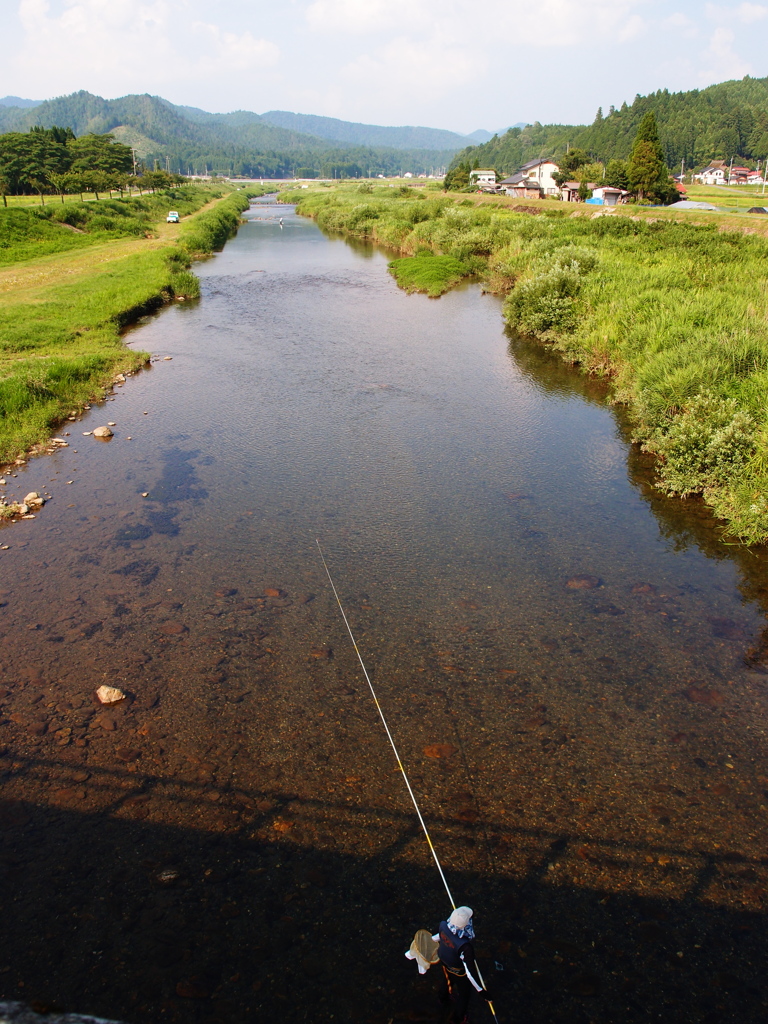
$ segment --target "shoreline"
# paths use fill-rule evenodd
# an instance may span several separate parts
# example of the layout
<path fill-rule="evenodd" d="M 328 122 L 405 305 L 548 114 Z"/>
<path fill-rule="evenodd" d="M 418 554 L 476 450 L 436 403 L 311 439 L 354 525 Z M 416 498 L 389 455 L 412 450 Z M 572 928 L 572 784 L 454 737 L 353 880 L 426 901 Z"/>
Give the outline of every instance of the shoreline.
<path fill-rule="evenodd" d="M 735 217 L 702 220 L 659 209 L 567 210 L 567 204 L 538 201 L 500 203 L 496 197 L 365 189 L 350 185 L 281 194 L 278 201 L 295 204 L 297 213 L 315 220 L 323 231 L 370 241 L 401 254 L 389 267 L 398 284 L 436 297 L 461 280 L 480 276 L 485 290 L 504 298 L 504 318 L 510 328 L 556 351 L 564 361 L 611 384 L 611 402 L 625 406 L 634 424 L 634 442 L 656 457 L 656 489 L 680 498 L 699 494 L 723 525 L 723 535 L 751 545 L 768 542 L 768 426 L 761 398 L 768 376 L 768 335 L 758 313 L 766 305 L 763 282 L 768 249 L 762 233 Z M 459 260 L 466 271 L 457 279 Z M 407 279 L 401 268 L 411 262 Z"/>
<path fill-rule="evenodd" d="M 0 442 L 0 475 L 10 473 L 49 448 L 51 435 L 65 423 L 74 422 L 90 403 L 104 400 L 120 374 L 134 374 L 151 356 L 128 348 L 123 334 L 139 320 L 173 302 L 196 297 L 200 289 L 190 268 L 194 260 L 206 257 L 223 245 L 236 228 L 254 190 L 228 189 L 183 218 L 179 229 L 156 223 L 151 238 L 96 240 L 93 245 L 8 265 L 0 270 L 0 326 L 6 326 L 8 339 L 0 369 L 0 404 L 3 432 Z"/>

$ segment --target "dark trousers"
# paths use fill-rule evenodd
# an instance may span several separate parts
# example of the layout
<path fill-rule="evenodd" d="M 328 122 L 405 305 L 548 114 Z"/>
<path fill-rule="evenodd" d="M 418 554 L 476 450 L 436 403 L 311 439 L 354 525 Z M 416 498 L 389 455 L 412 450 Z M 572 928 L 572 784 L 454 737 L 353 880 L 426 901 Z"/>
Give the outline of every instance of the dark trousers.
<path fill-rule="evenodd" d="M 452 1007 L 452 1018 L 453 1024 L 462 1024 L 467 1018 L 469 1001 L 472 990 L 472 986 L 466 975 L 462 976 L 454 975 L 443 966 L 443 970 Z"/>

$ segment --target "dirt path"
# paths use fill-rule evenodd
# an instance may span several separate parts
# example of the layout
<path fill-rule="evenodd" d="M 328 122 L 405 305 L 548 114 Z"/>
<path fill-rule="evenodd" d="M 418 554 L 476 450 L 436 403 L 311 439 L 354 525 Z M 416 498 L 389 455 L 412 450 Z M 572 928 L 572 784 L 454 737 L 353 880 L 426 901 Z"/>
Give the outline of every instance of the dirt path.
<path fill-rule="evenodd" d="M 163 221 L 154 226 L 155 237 L 118 239 L 96 244 L 85 249 L 79 249 L 37 258 L 0 269 L 0 304 L 12 297 L 14 302 L 19 301 L 20 293 L 27 292 L 31 301 L 35 290 L 65 280 L 91 273 L 95 270 L 143 251 L 165 247 L 177 239 L 181 228 L 181 224 L 168 224 Z M 181 220 L 183 224 L 212 207 L 221 200 L 215 198 L 193 214 Z"/>

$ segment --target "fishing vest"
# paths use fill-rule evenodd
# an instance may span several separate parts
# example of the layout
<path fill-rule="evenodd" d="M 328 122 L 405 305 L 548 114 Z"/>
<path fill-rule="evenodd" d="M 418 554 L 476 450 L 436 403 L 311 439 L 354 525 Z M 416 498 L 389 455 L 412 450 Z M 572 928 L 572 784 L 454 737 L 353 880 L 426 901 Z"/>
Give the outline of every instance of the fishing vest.
<path fill-rule="evenodd" d="M 446 921 L 441 921 L 439 927 L 439 938 L 438 955 L 441 962 L 450 973 L 461 976 L 466 974 L 465 966 L 460 957 L 461 951 L 467 946 L 471 944 L 471 940 L 466 937 L 461 938 L 451 932 Z"/>

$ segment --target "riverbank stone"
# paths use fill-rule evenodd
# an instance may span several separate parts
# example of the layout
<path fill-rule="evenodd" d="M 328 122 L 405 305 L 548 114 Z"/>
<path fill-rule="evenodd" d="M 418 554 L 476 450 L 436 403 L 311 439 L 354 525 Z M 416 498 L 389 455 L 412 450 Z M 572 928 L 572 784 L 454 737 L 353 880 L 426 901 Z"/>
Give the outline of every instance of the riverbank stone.
<path fill-rule="evenodd" d="M 114 436 L 112 429 L 107 425 L 95 428 L 92 433 L 95 438 L 104 440 L 108 440 Z"/>
<path fill-rule="evenodd" d="M 122 701 L 125 697 L 125 693 L 117 688 L 105 685 L 101 685 L 95 692 L 97 698 L 100 703 L 106 705 L 112 705 Z"/>

